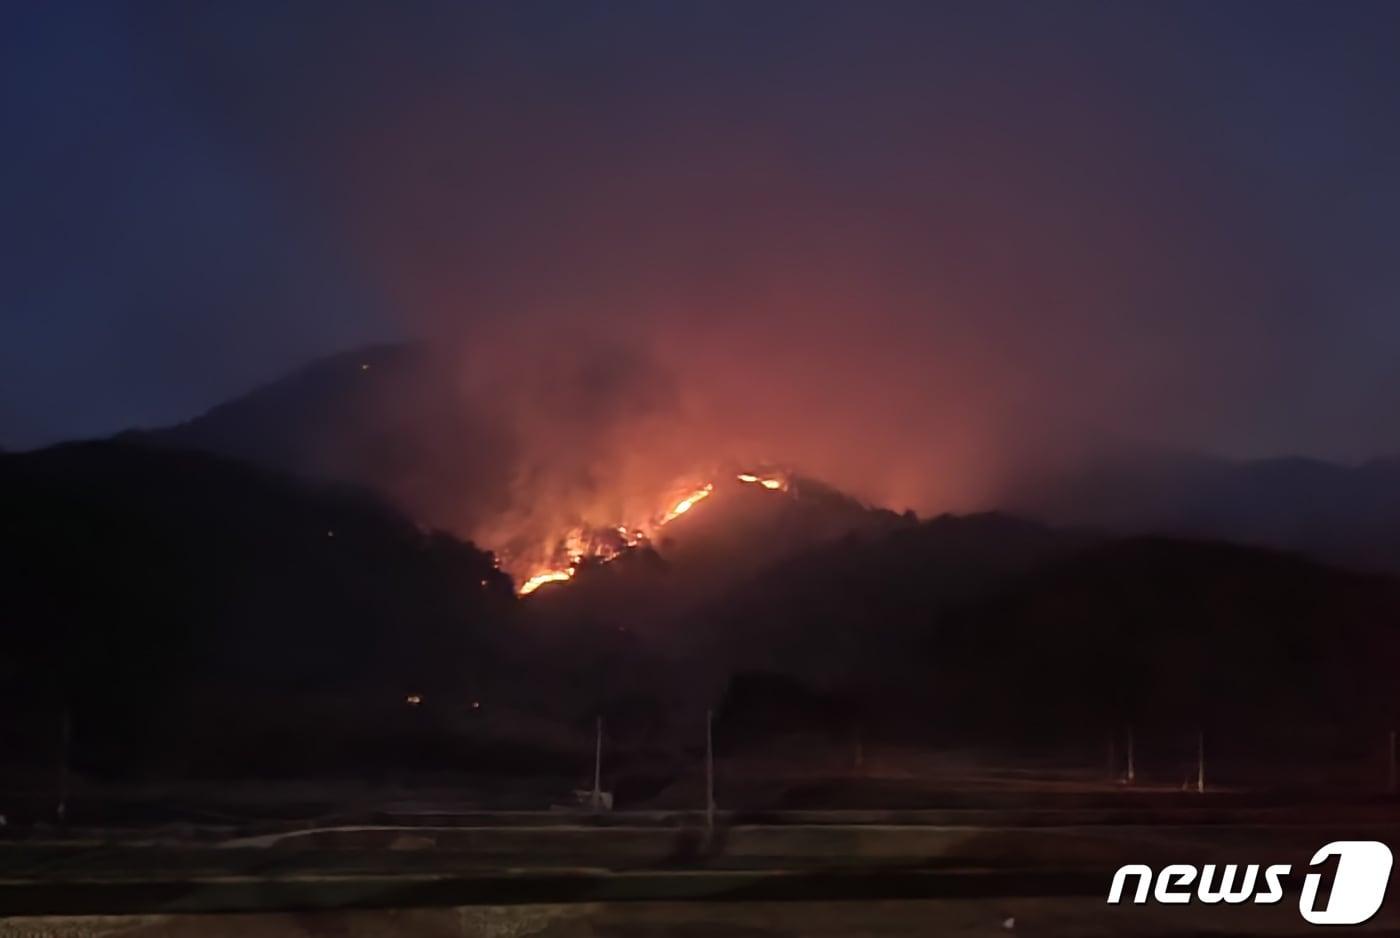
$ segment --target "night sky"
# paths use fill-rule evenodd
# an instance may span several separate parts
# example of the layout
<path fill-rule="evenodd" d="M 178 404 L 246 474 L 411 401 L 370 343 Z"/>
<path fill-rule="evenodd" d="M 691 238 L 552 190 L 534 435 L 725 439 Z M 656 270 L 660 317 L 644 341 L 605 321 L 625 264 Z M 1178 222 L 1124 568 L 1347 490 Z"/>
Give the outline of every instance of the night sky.
<path fill-rule="evenodd" d="M 638 356 L 683 400 L 698 398 L 786 452 L 819 454 L 824 441 L 924 468 L 1006 439 L 1076 428 L 1231 455 L 1301 453 L 1352 460 L 1400 450 L 1400 3 L 595 3 L 11 3 L 0 37 L 0 445 L 18 447 L 181 420 L 314 357 L 370 342 L 423 337 L 503 373 L 577 349 Z M 952 474 L 982 471 L 971 458 Z"/>

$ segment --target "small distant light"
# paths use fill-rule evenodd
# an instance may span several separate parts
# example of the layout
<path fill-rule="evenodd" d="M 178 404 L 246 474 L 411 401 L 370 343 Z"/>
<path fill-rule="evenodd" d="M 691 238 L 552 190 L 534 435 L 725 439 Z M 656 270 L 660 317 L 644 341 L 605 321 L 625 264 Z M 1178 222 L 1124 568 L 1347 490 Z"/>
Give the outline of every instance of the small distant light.
<path fill-rule="evenodd" d="M 418 694 L 410 694 L 405 697 L 405 703 L 410 706 L 418 706 L 422 704 L 423 700 L 422 696 Z"/>
<path fill-rule="evenodd" d="M 480 585 L 485 588 L 488 584 L 488 580 L 486 579 L 480 579 Z"/>
<path fill-rule="evenodd" d="M 478 710 L 482 707 L 480 701 L 473 701 L 471 706 L 473 710 Z"/>
<path fill-rule="evenodd" d="M 369 370 L 370 366 L 368 363 L 360 363 L 360 371 L 365 371 Z"/>
<path fill-rule="evenodd" d="M 327 530 L 326 535 L 328 537 L 332 538 L 335 536 L 335 532 L 332 530 Z"/>

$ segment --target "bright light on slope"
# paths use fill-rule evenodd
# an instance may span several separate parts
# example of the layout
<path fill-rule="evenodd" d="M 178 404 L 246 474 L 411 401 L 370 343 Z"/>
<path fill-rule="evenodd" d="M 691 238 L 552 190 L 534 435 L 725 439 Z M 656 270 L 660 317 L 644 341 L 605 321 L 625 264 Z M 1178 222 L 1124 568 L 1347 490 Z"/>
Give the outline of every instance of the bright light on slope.
<path fill-rule="evenodd" d="M 565 581 L 571 579 L 576 571 L 571 567 L 566 569 L 549 571 L 534 575 L 528 579 L 521 585 L 519 592 L 520 596 L 528 595 L 546 583 Z"/>
<path fill-rule="evenodd" d="M 520 596 L 528 595 L 547 583 L 568 581 L 574 577 L 580 563 L 586 558 L 605 563 L 620 555 L 622 551 L 647 542 L 654 532 L 687 512 L 714 492 L 716 486 L 711 482 L 693 490 L 647 526 L 632 527 L 622 524 L 614 526 L 621 544 L 601 545 L 589 538 L 587 529 L 575 528 L 561 539 L 561 548 L 566 548 L 570 566 L 544 570 L 531 576 L 517 589 Z M 778 476 L 762 476 L 750 473 L 740 473 L 735 477 L 740 483 L 755 484 L 772 491 L 786 491 L 788 486 L 787 478 Z"/>

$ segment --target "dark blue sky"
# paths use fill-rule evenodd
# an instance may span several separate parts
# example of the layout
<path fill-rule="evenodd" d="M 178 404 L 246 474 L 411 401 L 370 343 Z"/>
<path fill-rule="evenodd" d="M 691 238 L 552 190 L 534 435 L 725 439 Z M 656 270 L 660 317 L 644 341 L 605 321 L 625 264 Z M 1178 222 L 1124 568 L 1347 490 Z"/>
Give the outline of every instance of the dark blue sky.
<path fill-rule="evenodd" d="M 521 355 L 522 336 L 561 329 L 642 337 L 696 392 L 722 396 L 773 374 L 774 417 L 813 419 L 831 400 L 806 385 L 840 372 L 855 409 L 907 405 L 940 425 L 1051 419 L 1229 453 L 1305 452 L 1351 459 L 1400 448 L 1400 4 L 602 3 L 54 3 L 9 5 L 0 39 L 0 445 L 19 446 L 182 419 L 311 357 L 375 340 L 431 334 L 446 344 L 511 333 L 501 354 Z M 699 332 L 694 362 L 666 358 Z M 918 428 L 904 419 L 886 437 Z"/>

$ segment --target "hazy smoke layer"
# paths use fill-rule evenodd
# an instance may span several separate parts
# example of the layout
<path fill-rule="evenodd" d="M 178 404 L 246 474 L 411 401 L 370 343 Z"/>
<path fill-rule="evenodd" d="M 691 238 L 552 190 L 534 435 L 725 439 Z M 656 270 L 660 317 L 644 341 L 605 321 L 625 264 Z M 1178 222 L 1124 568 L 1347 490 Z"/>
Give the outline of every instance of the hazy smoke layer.
<path fill-rule="evenodd" d="M 491 29 L 524 30 L 519 47 L 474 49 L 471 77 L 452 69 L 443 84 L 427 66 L 404 65 L 407 93 L 336 128 L 341 173 L 321 189 L 407 330 L 462 349 L 465 383 L 507 401 L 533 465 L 565 486 L 619 497 L 608 477 L 667 476 L 697 462 L 732 457 L 792 463 L 875 501 L 927 511 L 982 505 L 1010 478 L 1076 458 L 1106 438 L 1127 437 L 1183 448 L 1245 453 L 1319 449 L 1350 457 L 1390 445 L 1374 401 L 1358 389 L 1350 404 L 1298 376 L 1334 369 L 1329 318 L 1340 295 L 1334 268 L 1299 262 L 1293 229 L 1276 223 L 1284 193 L 1250 167 L 1205 152 L 1222 131 L 1200 110 L 1166 114 L 1148 105 L 1186 78 L 1150 49 L 1139 62 L 1099 31 L 1154 26 L 1104 19 L 1081 35 L 1089 57 L 1040 40 L 1049 23 L 1025 9 L 994 30 L 981 21 L 957 24 L 966 43 L 926 54 L 940 27 L 908 9 L 897 16 L 824 13 L 812 19 L 583 19 L 559 47 L 518 23 L 487 23 Z M 736 61 L 714 57 L 711 31 L 742 27 Z"/>
<path fill-rule="evenodd" d="M 129 155 L 128 192 L 109 220 L 142 263 L 118 263 L 93 289 L 125 310 L 161 310 L 139 336 L 155 362 L 190 361 L 178 339 L 192 330 L 260 376 L 312 333 L 331 345 L 358 342 L 368 308 L 395 334 L 429 340 L 448 364 L 464 405 L 482 409 L 503 429 L 491 446 L 511 468 L 492 484 L 471 480 L 531 529 L 537 515 L 627 513 L 626 499 L 724 459 L 792 464 L 875 502 L 927 511 L 983 505 L 1016 476 L 1077 458 L 1105 438 L 1131 437 L 1179 448 L 1245 454 L 1299 451 L 1354 458 L 1394 447 L 1396 273 L 1387 243 L 1400 195 L 1394 59 L 1379 6 L 1330 12 L 1325 36 L 1307 6 L 1269 11 L 1269 29 L 1242 28 L 1195 7 L 875 4 L 459 4 L 288 9 L 280 18 L 240 8 L 142 7 L 96 33 L 115 45 L 74 61 L 128 63 L 142 115 L 196 148 L 144 152 L 145 130 L 98 143 Z M 56 293 L 33 256 L 12 276 L 30 307 Z M 437 479 L 417 500 L 453 505 L 452 480 Z M 179 330 L 207 296 L 220 324 Z M 93 231 L 103 231 L 107 201 L 88 199 Z M 107 372 L 83 366 L 104 387 L 126 387 Z M 126 236 L 132 217 L 162 219 Z M 176 151 L 183 176 L 161 168 Z M 50 278 L 69 285 L 70 262 Z"/>

